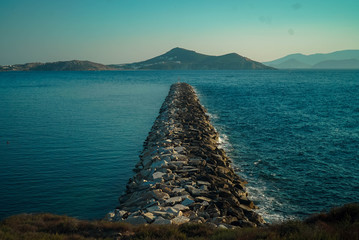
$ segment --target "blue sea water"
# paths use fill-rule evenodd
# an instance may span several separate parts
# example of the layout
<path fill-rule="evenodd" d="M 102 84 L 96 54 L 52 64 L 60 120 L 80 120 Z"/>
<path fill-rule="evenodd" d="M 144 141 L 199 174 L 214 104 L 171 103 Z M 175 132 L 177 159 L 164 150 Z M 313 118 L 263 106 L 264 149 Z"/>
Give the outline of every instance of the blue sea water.
<path fill-rule="evenodd" d="M 172 83 L 179 81 L 187 82 L 195 87 L 202 103 L 208 110 L 214 125 L 221 135 L 222 146 L 226 150 L 239 174 L 248 181 L 248 189 L 251 198 L 260 207 L 259 212 L 269 221 L 277 221 L 292 218 L 302 218 L 312 213 L 342 204 L 359 200 L 359 71 L 334 71 L 156 71 L 94 72 L 18 72 L 0 73 L 0 219 L 17 213 L 49 212 L 87 219 L 98 219 L 118 205 L 117 199 L 123 192 L 128 179 L 133 175 L 132 169 L 138 161 L 142 146 Z"/>

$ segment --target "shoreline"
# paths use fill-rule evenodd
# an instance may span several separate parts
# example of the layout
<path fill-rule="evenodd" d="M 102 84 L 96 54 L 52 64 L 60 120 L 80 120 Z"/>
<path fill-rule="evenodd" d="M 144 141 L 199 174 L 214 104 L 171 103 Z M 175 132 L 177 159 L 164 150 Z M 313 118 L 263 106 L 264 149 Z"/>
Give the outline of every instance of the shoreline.
<path fill-rule="evenodd" d="M 252 227 L 259 226 L 265 223 L 262 217 L 254 211 L 257 207 L 248 198 L 245 186 L 247 182 L 236 175 L 226 154 L 223 149 L 219 148 L 219 135 L 210 122 L 205 108 L 201 105 L 193 88 L 185 83 L 176 83 L 171 86 L 169 93 L 162 106 L 159 114 L 144 144 L 144 148 L 140 156 L 140 160 L 134 170 L 135 176 L 130 179 L 126 187 L 126 193 L 119 198 L 120 204 L 115 210 L 107 214 L 106 219 L 110 221 L 122 221 L 134 224 L 181 224 L 189 222 L 194 223 L 206 223 L 212 226 L 229 228 L 238 227 Z"/>

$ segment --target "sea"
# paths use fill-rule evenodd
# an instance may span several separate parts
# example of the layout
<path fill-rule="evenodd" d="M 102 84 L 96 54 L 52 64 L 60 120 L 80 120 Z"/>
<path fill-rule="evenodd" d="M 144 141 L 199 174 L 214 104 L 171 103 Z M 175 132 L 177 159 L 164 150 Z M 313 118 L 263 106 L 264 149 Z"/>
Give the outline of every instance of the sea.
<path fill-rule="evenodd" d="M 314 213 L 326 211 L 333 207 L 359 200 L 359 71 L 343 70 L 266 70 L 262 71 L 121 71 L 77 72 L 0 72 L 0 220 L 15 214 L 48 212 L 85 219 L 101 219 L 118 205 L 118 197 L 125 191 L 127 180 L 135 174 L 132 170 L 137 162 L 145 140 L 157 116 L 171 84 L 179 81 L 191 84 L 195 89 L 202 104 L 207 110 L 213 124 L 219 133 L 221 146 L 228 154 L 237 173 L 248 182 L 247 187 L 250 199 L 259 207 L 258 212 L 269 222 L 278 222 L 290 219 L 303 219 Z"/>

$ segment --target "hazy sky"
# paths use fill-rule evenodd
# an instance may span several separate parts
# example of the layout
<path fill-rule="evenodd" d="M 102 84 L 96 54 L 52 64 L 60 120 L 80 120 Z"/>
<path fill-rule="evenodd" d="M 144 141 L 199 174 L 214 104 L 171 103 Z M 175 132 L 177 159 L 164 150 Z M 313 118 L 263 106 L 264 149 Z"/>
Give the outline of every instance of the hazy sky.
<path fill-rule="evenodd" d="M 106 64 L 115 63 L 124 63 L 144 60 L 161 54 L 175 47 L 180 47 L 211 55 L 219 55 L 234 52 L 258 61 L 269 61 L 289 54 L 298 52 L 306 54 L 323 53 L 347 49 L 359 49 L 359 0 L 353 0 L 205 0 L 55 0 L 1 0 L 0 9 L 0 65 L 31 62 L 42 62 L 64 60 L 88 60 Z"/>

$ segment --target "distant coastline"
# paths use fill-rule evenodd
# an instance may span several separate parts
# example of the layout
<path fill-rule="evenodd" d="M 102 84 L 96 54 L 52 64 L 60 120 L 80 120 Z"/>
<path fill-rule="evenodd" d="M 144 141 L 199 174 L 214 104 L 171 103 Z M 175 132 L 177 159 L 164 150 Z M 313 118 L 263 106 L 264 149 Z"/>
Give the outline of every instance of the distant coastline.
<path fill-rule="evenodd" d="M 306 55 L 298 53 L 289 55 L 275 60 L 261 63 L 235 53 L 231 53 L 219 56 L 214 56 L 198 53 L 194 51 L 176 47 L 161 55 L 147 60 L 138 62 L 121 64 L 104 64 L 83 60 L 60 61 L 43 63 L 39 62 L 0 66 L 0 72 L 15 71 L 115 71 L 138 70 L 266 70 L 287 69 L 291 70 L 296 69 L 311 70 L 341 70 L 359 70 L 359 50 L 346 50 L 323 54 L 316 54 Z"/>
<path fill-rule="evenodd" d="M 117 70 L 115 69 L 105 65 L 88 61 L 73 60 L 71 61 L 62 61 L 47 63 L 32 63 L 20 64 L 4 66 L 0 66 L 0 71 L 96 71 Z"/>
<path fill-rule="evenodd" d="M 87 61 L 74 60 L 70 61 L 63 61 L 43 63 L 31 63 L 11 65 L 4 66 L 0 66 L 0 71 L 97 71 L 120 70 L 272 70 L 276 68 L 267 66 L 261 63 L 239 55 L 235 53 L 232 53 L 220 56 L 213 56 L 201 54 L 194 51 L 188 50 L 181 48 L 175 48 L 161 55 L 141 62 L 122 64 L 114 64 L 108 65 Z"/>

